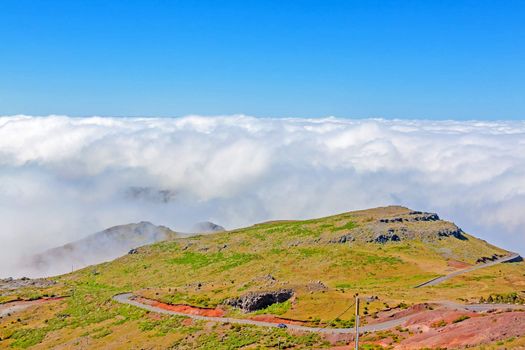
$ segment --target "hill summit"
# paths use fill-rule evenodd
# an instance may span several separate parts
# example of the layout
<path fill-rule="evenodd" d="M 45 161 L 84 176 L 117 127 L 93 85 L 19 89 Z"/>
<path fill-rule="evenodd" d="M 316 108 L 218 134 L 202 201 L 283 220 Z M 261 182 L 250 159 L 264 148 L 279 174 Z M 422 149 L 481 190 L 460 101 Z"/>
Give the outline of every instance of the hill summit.
<path fill-rule="evenodd" d="M 29 258 L 24 265 L 26 266 L 28 270 L 41 275 L 49 275 L 71 271 L 72 267 L 76 269 L 90 265 L 114 259 L 126 253 L 130 250 L 136 247 L 156 242 L 175 238 L 179 234 L 164 226 L 158 226 L 144 221 L 142 222 L 115 226 L 90 235 L 77 241 L 66 244 L 62 246 L 50 249 Z"/>

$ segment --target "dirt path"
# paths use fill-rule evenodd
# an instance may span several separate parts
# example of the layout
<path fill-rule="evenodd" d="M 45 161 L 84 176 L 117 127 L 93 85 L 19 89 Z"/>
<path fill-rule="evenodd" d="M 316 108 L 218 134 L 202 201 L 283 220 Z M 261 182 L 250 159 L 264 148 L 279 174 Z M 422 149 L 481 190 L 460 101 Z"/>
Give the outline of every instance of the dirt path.
<path fill-rule="evenodd" d="M 502 263 L 511 261 L 520 257 L 520 254 L 514 254 L 501 258 L 491 262 L 478 265 L 468 268 L 461 270 L 456 271 L 444 276 L 438 277 L 426 282 L 420 284 L 414 287 L 419 288 L 427 286 L 433 286 L 443 282 L 458 275 L 462 274 L 476 270 L 496 265 Z"/>

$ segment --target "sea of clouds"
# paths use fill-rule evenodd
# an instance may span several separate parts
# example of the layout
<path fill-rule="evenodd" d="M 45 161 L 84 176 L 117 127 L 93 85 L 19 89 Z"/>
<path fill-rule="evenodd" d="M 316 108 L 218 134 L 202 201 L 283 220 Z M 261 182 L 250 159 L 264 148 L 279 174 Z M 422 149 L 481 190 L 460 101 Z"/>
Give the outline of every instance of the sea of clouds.
<path fill-rule="evenodd" d="M 114 225 L 146 220 L 185 232 L 198 221 L 211 220 L 229 229 L 273 219 L 310 218 L 357 209 L 394 204 L 404 205 L 414 209 L 437 212 L 444 218 L 455 222 L 466 231 L 508 249 L 525 253 L 525 121 L 478 122 L 323 118 L 319 119 L 281 119 L 257 118 L 239 115 L 214 117 L 190 116 L 179 118 L 91 118 L 11 116 L 0 117 L 0 277 L 15 275 L 19 258 L 72 241 Z"/>

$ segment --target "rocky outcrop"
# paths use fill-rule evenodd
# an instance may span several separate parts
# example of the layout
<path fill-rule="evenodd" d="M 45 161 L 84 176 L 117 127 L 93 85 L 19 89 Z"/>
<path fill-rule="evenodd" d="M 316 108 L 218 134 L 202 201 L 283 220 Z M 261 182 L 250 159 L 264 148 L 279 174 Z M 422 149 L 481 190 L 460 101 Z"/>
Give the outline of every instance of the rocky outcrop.
<path fill-rule="evenodd" d="M 468 240 L 468 236 L 464 233 L 462 229 L 450 222 L 439 220 L 435 220 L 437 215 L 430 213 L 416 214 L 415 217 L 409 220 L 398 216 L 394 218 L 389 218 L 387 223 L 385 218 L 370 222 L 360 231 L 352 231 L 353 237 L 357 240 L 378 243 L 395 242 L 418 239 L 425 243 L 438 241 L 449 237 L 461 240 Z"/>
<path fill-rule="evenodd" d="M 439 216 L 435 213 L 430 213 L 417 211 L 413 211 L 405 215 L 387 218 L 383 218 L 379 219 L 379 222 L 384 223 L 395 223 L 408 222 L 431 221 L 436 221 L 440 220 Z"/>
<path fill-rule="evenodd" d="M 524 261 L 523 257 L 522 257 L 519 255 L 514 258 L 510 260 L 503 262 L 506 263 L 511 263 L 520 262 Z"/>
<path fill-rule="evenodd" d="M 25 277 L 18 279 L 14 279 L 10 277 L 4 279 L 0 279 L 0 291 L 5 290 L 15 290 L 21 288 L 27 287 L 40 288 L 45 288 L 50 287 L 56 284 L 57 282 L 53 280 L 45 279 L 42 278 L 32 279 Z"/>
<path fill-rule="evenodd" d="M 354 241 L 355 241 L 355 238 L 350 234 L 346 234 L 335 238 L 330 239 L 329 242 L 330 243 L 342 244 L 347 243 Z"/>
<path fill-rule="evenodd" d="M 312 281 L 307 284 L 307 290 L 310 292 L 315 292 L 324 291 L 328 290 L 328 288 L 324 283 L 319 280 L 315 281 Z"/>
<path fill-rule="evenodd" d="M 411 220 L 408 221 L 436 221 L 440 220 L 439 216 L 435 213 L 422 212 L 418 211 L 413 211 L 408 214 L 411 216 Z"/>
<path fill-rule="evenodd" d="M 371 240 L 367 241 L 370 242 L 384 244 L 388 242 L 397 242 L 401 241 L 401 239 L 397 234 L 393 233 L 388 233 L 390 234 L 380 234 Z"/>
<path fill-rule="evenodd" d="M 495 254 L 491 255 L 493 256 L 488 257 L 484 256 L 477 259 L 476 262 L 477 263 L 486 263 L 495 261 L 499 259 L 505 255 Z"/>
<path fill-rule="evenodd" d="M 250 312 L 260 310 L 265 308 L 273 304 L 278 303 L 285 302 L 293 296 L 294 291 L 291 289 L 280 289 L 282 290 L 263 292 L 251 292 L 237 298 L 233 298 L 225 300 L 225 304 L 238 308 L 246 312 Z"/>
<path fill-rule="evenodd" d="M 464 233 L 462 229 L 461 229 L 457 227 L 453 228 L 449 228 L 441 230 L 437 232 L 438 237 L 453 237 L 462 240 L 467 240 L 468 238 L 462 233 Z"/>

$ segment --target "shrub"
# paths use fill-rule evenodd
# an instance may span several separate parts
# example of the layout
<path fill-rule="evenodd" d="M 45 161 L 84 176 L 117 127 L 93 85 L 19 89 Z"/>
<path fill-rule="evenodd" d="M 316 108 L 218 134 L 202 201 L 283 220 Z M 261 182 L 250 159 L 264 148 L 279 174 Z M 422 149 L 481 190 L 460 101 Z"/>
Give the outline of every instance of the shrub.
<path fill-rule="evenodd" d="M 453 323 L 457 323 L 461 322 L 470 318 L 470 317 L 466 315 L 461 315 L 463 316 L 460 316 L 454 320 L 453 319 Z"/>
<path fill-rule="evenodd" d="M 438 328 L 445 327 L 447 324 L 447 322 L 443 320 L 439 320 L 441 321 L 437 321 L 433 323 L 432 323 L 431 327 L 434 328 Z"/>

